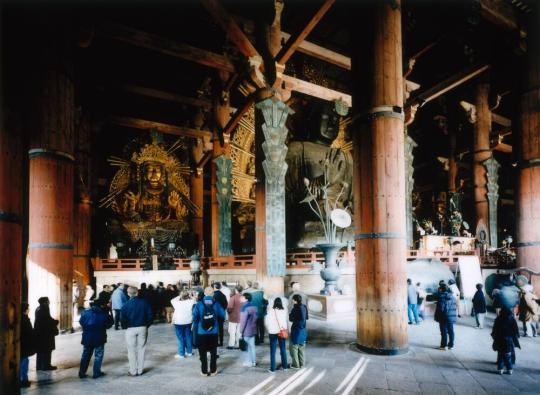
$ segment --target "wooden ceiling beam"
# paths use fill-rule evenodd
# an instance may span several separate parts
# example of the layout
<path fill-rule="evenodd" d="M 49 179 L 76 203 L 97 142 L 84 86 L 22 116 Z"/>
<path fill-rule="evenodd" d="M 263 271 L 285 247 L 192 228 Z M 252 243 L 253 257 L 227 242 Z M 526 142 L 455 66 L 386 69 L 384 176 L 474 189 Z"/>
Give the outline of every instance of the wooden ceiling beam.
<path fill-rule="evenodd" d="M 510 119 L 495 113 L 491 112 L 491 118 L 492 122 L 502 126 L 506 128 L 511 128 L 512 124 L 512 122 Z M 462 102 L 468 106 L 474 107 L 474 104 L 464 101 Z"/>
<path fill-rule="evenodd" d="M 313 83 L 289 76 L 283 74 L 282 79 L 284 84 L 284 88 L 290 90 L 299 92 L 311 96 L 330 101 L 340 100 L 346 103 L 350 108 L 352 105 L 352 99 L 351 95 L 328 88 L 317 85 Z"/>
<path fill-rule="evenodd" d="M 297 51 L 320 60 L 333 64 L 339 67 L 351 71 L 351 58 L 308 41 L 303 40 L 298 46 Z M 289 33 L 283 32 L 281 34 L 283 40 L 287 42 L 291 36 Z"/>
<path fill-rule="evenodd" d="M 207 110 L 211 109 L 212 105 L 211 101 L 205 99 L 188 97 L 174 93 L 167 92 L 151 88 L 144 87 L 133 85 L 123 85 L 122 90 L 126 92 L 142 96 L 154 98 L 177 103 L 190 105 L 195 107 L 199 107 Z"/>
<path fill-rule="evenodd" d="M 197 48 L 189 45 L 176 42 L 172 40 L 141 31 L 121 25 L 115 24 L 106 24 L 100 26 L 97 30 L 98 34 L 118 41 L 157 52 L 197 63 L 215 69 L 231 72 L 235 71 L 234 64 L 225 56 Z"/>
<path fill-rule="evenodd" d="M 248 58 L 260 55 L 248 38 L 231 15 L 229 14 L 218 0 L 199 0 L 206 9 L 219 24 L 225 32 L 229 40 L 234 43 L 241 53 Z"/>
<path fill-rule="evenodd" d="M 489 69 L 491 66 L 486 64 L 486 65 L 475 66 L 466 69 L 450 77 L 430 88 L 416 95 L 407 101 L 407 106 L 417 105 L 421 106 L 430 101 L 442 95 L 459 86 Z"/>
<path fill-rule="evenodd" d="M 224 126 L 223 133 L 225 135 L 230 135 L 229 139 L 231 142 L 233 138 L 232 134 L 238 124 L 241 120 L 244 115 L 250 108 L 253 104 L 255 100 L 254 94 L 250 94 L 246 99 L 243 105 L 238 108 L 225 127 Z"/>
<path fill-rule="evenodd" d="M 328 11 L 335 2 L 335 0 L 325 0 L 322 6 L 318 10 L 310 19 L 304 27 L 304 28 L 289 38 L 276 57 L 277 62 L 282 65 L 284 65 L 294 53 L 299 46 L 319 22 L 322 18 Z"/>
<path fill-rule="evenodd" d="M 143 119 L 125 116 L 112 116 L 109 120 L 113 123 L 122 126 L 137 129 L 148 130 L 155 129 L 159 132 L 179 136 L 197 138 L 212 137 L 212 133 L 209 131 L 196 129 L 159 122 L 144 120 Z"/>
<path fill-rule="evenodd" d="M 480 12 L 483 18 L 507 30 L 511 31 L 518 32 L 520 37 L 526 37 L 526 30 L 520 25 L 519 20 L 512 6 L 511 5 L 499 0 L 479 0 L 478 3 L 480 7 Z"/>

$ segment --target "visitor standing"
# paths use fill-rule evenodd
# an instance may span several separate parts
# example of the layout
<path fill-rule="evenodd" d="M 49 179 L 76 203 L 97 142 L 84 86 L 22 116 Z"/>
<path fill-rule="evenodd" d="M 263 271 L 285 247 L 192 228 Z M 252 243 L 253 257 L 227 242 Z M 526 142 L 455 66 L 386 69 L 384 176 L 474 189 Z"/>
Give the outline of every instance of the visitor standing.
<path fill-rule="evenodd" d="M 134 287 L 128 287 L 128 295 L 130 298 L 123 306 L 121 312 L 121 317 L 122 327 L 127 329 L 125 334 L 125 338 L 128 352 L 129 370 L 128 376 L 143 375 L 145 349 L 147 341 L 148 332 L 148 328 L 153 322 L 153 314 L 151 306 L 145 298 L 138 296 L 138 290 Z"/>
<path fill-rule="evenodd" d="M 257 309 L 257 320 L 256 325 L 257 331 L 255 339 L 255 343 L 258 344 L 264 343 L 264 318 L 266 314 L 266 310 L 268 302 L 264 297 L 264 293 L 262 289 L 260 289 L 260 284 L 257 282 L 253 282 L 252 289 L 249 293 L 253 296 L 251 302 Z"/>
<path fill-rule="evenodd" d="M 305 293 L 302 292 L 301 288 L 301 284 L 298 282 L 291 282 L 290 287 L 290 291 L 289 293 L 287 302 L 289 314 L 293 307 L 294 307 L 293 296 L 297 294 L 301 296 L 303 301 L 307 301 L 307 297 Z"/>
<path fill-rule="evenodd" d="M 461 294 L 455 280 L 451 279 L 448 282 L 448 287 L 450 292 L 454 295 L 456 304 L 457 316 L 457 317 L 461 318 L 460 312 L 461 310 L 461 305 L 460 298 Z"/>
<path fill-rule="evenodd" d="M 427 294 L 424 288 L 420 282 L 416 282 L 416 288 L 418 295 L 418 307 L 417 307 L 419 318 L 420 316 L 421 320 L 425 319 L 425 304 L 427 296 Z"/>
<path fill-rule="evenodd" d="M 91 301 L 94 300 L 94 295 L 95 293 L 91 285 L 89 283 L 87 286 L 86 284 L 84 299 L 84 307 L 85 309 L 90 308 Z"/>
<path fill-rule="evenodd" d="M 453 349 L 455 340 L 454 328 L 453 326 L 457 317 L 457 308 L 455 298 L 452 292 L 449 291 L 447 286 L 444 284 L 439 287 L 439 291 L 437 297 L 437 304 L 435 314 L 435 319 L 439 324 L 441 336 L 441 340 L 439 349 L 444 351 L 448 347 L 449 350 Z"/>
<path fill-rule="evenodd" d="M 36 353 L 34 344 L 35 340 L 35 334 L 28 316 L 29 310 L 29 305 L 26 303 L 21 303 L 21 309 L 22 313 L 20 339 L 20 387 L 25 388 L 30 387 L 30 383 L 28 377 L 29 361 L 29 357 Z"/>
<path fill-rule="evenodd" d="M 235 293 L 231 297 L 227 307 L 228 317 L 228 325 L 229 341 L 227 349 L 239 349 L 240 331 L 240 319 L 241 307 L 246 301 L 242 294 L 243 288 L 240 284 L 235 287 Z"/>
<path fill-rule="evenodd" d="M 520 289 L 519 296 L 520 296 L 519 307 L 519 320 L 522 321 L 523 326 L 524 336 L 525 337 L 529 336 L 528 332 L 528 328 L 530 328 L 532 337 L 536 337 L 536 323 L 538 320 L 539 311 L 539 307 L 536 301 L 538 299 L 537 296 L 532 293 L 530 285 L 527 285 Z"/>
<path fill-rule="evenodd" d="M 119 283 L 117 287 L 111 296 L 112 308 L 114 312 L 114 322 L 115 330 L 118 330 L 121 322 L 121 310 L 124 305 L 128 300 L 128 296 L 124 293 L 123 284 Z"/>
<path fill-rule="evenodd" d="M 257 308 L 253 303 L 253 294 L 245 292 L 243 295 L 246 301 L 241 308 L 240 319 L 240 329 L 241 335 L 247 346 L 247 351 L 243 365 L 247 367 L 252 367 L 256 366 L 256 361 L 255 338 L 257 334 Z"/>
<path fill-rule="evenodd" d="M 411 279 L 407 279 L 407 291 L 408 313 L 408 320 L 409 320 L 408 324 L 413 324 L 413 318 L 416 325 L 420 323 L 418 315 L 417 307 L 418 301 L 418 294 L 416 288 L 412 283 Z"/>
<path fill-rule="evenodd" d="M 163 292 L 163 303 L 165 311 L 165 315 L 167 323 L 172 323 L 173 321 L 174 307 L 173 307 L 171 302 L 174 298 L 178 296 L 178 291 L 170 284 L 168 284 L 166 289 Z"/>
<path fill-rule="evenodd" d="M 271 365 L 269 371 L 274 374 L 276 367 L 276 349 L 279 344 L 281 359 L 281 366 L 284 371 L 288 368 L 286 345 L 286 340 L 288 336 L 288 326 L 287 315 L 282 303 L 281 297 L 274 300 L 272 308 L 267 313 L 265 320 L 265 325 L 269 335 L 270 351 L 270 357 Z"/>
<path fill-rule="evenodd" d="M 225 294 L 221 290 L 221 284 L 217 281 L 214 285 L 214 302 L 219 303 L 223 310 L 226 311 L 228 303 Z M 222 319 L 218 319 L 219 328 L 218 331 L 219 336 L 218 337 L 218 344 L 221 348 L 223 345 L 223 337 L 224 325 L 225 317 Z"/>
<path fill-rule="evenodd" d="M 51 356 L 52 352 L 55 348 L 55 337 L 59 332 L 57 327 L 58 323 L 58 320 L 52 318 L 50 314 L 49 303 L 50 303 L 48 297 L 42 297 L 38 299 L 39 307 L 35 310 L 34 332 L 36 340 L 35 347 L 37 352 L 36 363 L 36 370 L 57 370 L 56 366 L 51 365 Z"/>
<path fill-rule="evenodd" d="M 83 346 L 83 351 L 80 363 L 79 376 L 82 379 L 87 377 L 86 372 L 88 368 L 92 354 L 94 354 L 93 377 L 95 379 L 105 375 L 101 370 L 104 353 L 104 346 L 107 340 L 106 330 L 112 326 L 114 322 L 111 312 L 108 307 L 108 299 L 98 299 L 93 304 L 91 308 L 84 311 L 79 322 L 83 330 L 81 342 Z"/>
<path fill-rule="evenodd" d="M 225 296 L 228 303 L 230 300 L 231 294 L 232 292 L 228 285 L 226 281 L 222 281 L 221 286 L 221 291 Z"/>
<path fill-rule="evenodd" d="M 491 335 L 493 339 L 493 347 L 494 351 L 497 351 L 497 369 L 499 374 L 503 374 L 503 367 L 506 367 L 506 373 L 511 375 L 513 371 L 513 364 L 515 364 L 515 347 L 521 348 L 518 340 L 519 334 L 517 323 L 511 310 L 506 307 L 503 307 L 499 315 L 496 317 Z"/>
<path fill-rule="evenodd" d="M 111 297 L 111 290 L 109 285 L 104 285 L 102 290 L 98 295 L 98 299 L 100 300 L 104 300 L 108 303 Z"/>
<path fill-rule="evenodd" d="M 289 320 L 292 322 L 290 340 L 289 344 L 292 363 L 291 367 L 295 369 L 301 368 L 305 366 L 305 344 L 307 340 L 307 329 L 308 311 L 306 306 L 302 302 L 302 297 L 298 294 L 293 296 L 293 307 L 289 316 Z"/>
<path fill-rule="evenodd" d="M 206 376 L 213 376 L 217 374 L 217 359 L 218 327 L 219 329 L 218 319 L 224 319 L 225 313 L 220 304 L 215 302 L 213 298 L 214 291 L 211 286 L 204 289 L 204 297 L 194 306 L 192 317 L 194 326 L 197 332 L 197 341 L 201 366 L 201 375 Z M 210 370 L 208 370 L 208 361 L 207 353 L 210 353 Z"/>
<path fill-rule="evenodd" d="M 191 331 L 193 306 L 194 306 L 195 302 L 190 296 L 189 291 L 183 290 L 180 296 L 174 297 L 170 302 L 174 311 L 172 318 L 172 323 L 173 323 L 178 343 L 178 352 L 174 357 L 178 359 L 183 358 L 186 356 L 192 356 L 192 335 Z"/>
<path fill-rule="evenodd" d="M 485 296 L 482 290 L 483 289 L 483 285 L 479 283 L 476 286 L 477 291 L 475 293 L 472 301 L 474 314 L 476 321 L 477 326 L 475 327 L 478 329 L 483 329 L 486 312 L 486 303 Z"/>

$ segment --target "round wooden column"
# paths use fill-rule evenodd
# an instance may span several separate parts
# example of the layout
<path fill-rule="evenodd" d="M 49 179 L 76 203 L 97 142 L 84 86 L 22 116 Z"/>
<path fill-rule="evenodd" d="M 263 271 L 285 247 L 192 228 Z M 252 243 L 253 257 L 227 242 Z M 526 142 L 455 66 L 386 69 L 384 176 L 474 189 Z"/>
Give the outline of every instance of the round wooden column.
<path fill-rule="evenodd" d="M 79 199 L 74 211 L 74 220 L 73 267 L 73 280 L 77 281 L 80 293 L 80 298 L 79 303 L 82 304 L 83 292 L 85 286 L 91 282 L 92 277 L 90 256 L 91 238 L 91 223 L 92 203 L 89 196 L 82 194 Z"/>
<path fill-rule="evenodd" d="M 72 308 L 73 234 L 73 180 L 74 160 L 72 156 L 61 152 L 42 149 L 31 149 L 29 153 L 30 161 L 29 210 L 29 255 L 27 266 L 29 303 L 35 308 L 39 297 L 49 296 L 51 315 L 60 321 L 60 329 L 71 329 Z"/>
<path fill-rule="evenodd" d="M 2 367 L 2 372 L 0 378 L 0 387 L 7 394 L 16 392 L 19 387 L 19 341 L 22 268 L 22 223 L 23 175 L 22 166 L 23 160 L 21 131 L 11 114 L 4 110 L 0 133 L 0 188 L 0 277 L 2 285 L 0 289 L 0 356 Z"/>
<path fill-rule="evenodd" d="M 360 350 L 375 354 L 394 355 L 408 351 L 407 297 L 406 290 L 406 238 L 403 95 L 400 1 L 395 1 L 392 5 L 387 2 L 373 2 L 354 13 L 362 20 L 356 20 L 352 28 L 353 55 L 352 66 L 354 89 L 353 93 L 354 133 L 354 206 L 356 243 L 357 345 Z"/>
<path fill-rule="evenodd" d="M 70 76 L 70 64 L 66 60 L 69 46 L 63 42 L 62 36 L 51 36 L 42 46 L 41 60 L 34 85 L 35 92 L 29 104 L 31 115 L 29 124 L 31 137 L 29 156 L 29 253 L 27 261 L 28 289 L 28 297 L 32 318 L 40 297 L 47 296 L 50 301 L 51 316 L 59 320 L 59 329 L 68 331 L 72 326 L 73 233 L 74 189 L 74 144 L 75 114 L 74 84 Z"/>
<path fill-rule="evenodd" d="M 191 198 L 192 202 L 200 208 L 192 215 L 192 229 L 196 236 L 198 248 L 201 256 L 205 255 L 203 248 L 204 248 L 204 224 L 203 219 L 204 197 L 203 170 L 202 168 L 197 168 L 190 178 Z"/>
<path fill-rule="evenodd" d="M 518 266 L 530 268 L 534 271 L 540 271 L 540 36 L 540 29 L 537 22 L 540 14 L 539 7 L 535 7 L 530 16 L 526 70 L 523 74 L 524 78 L 523 89 L 521 96 L 521 114 L 520 118 L 521 128 L 521 152 L 518 187 L 516 198 L 518 202 L 517 228 Z M 540 287 L 540 278 L 536 275 L 533 279 L 533 285 L 538 293 Z"/>
<path fill-rule="evenodd" d="M 487 199 L 487 179 L 486 175 L 487 171 L 484 162 L 492 156 L 490 148 L 491 114 L 489 107 L 488 98 L 490 89 L 490 85 L 486 82 L 482 82 L 477 85 L 475 102 L 477 118 L 474 128 L 474 157 L 473 170 L 474 190 L 476 221 L 476 225 L 475 230 L 477 238 L 480 237 L 479 231 L 483 230 L 487 233 L 485 235 L 485 240 L 489 243 L 490 238 L 489 233 L 489 203 Z"/>

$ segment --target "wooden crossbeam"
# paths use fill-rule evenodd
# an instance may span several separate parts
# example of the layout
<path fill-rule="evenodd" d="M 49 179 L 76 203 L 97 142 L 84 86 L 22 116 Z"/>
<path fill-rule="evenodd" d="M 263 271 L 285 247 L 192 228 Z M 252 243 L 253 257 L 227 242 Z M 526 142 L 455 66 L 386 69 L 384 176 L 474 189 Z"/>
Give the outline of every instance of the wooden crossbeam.
<path fill-rule="evenodd" d="M 420 93 L 407 101 L 407 105 L 415 105 L 419 104 L 422 105 L 444 94 L 487 70 L 492 66 L 488 65 L 481 65 L 479 66 L 474 66 L 458 73 L 450 77 L 430 88 Z"/>
<path fill-rule="evenodd" d="M 315 27 L 322 18 L 328 11 L 335 2 L 335 0 L 325 0 L 323 4 L 316 13 L 312 17 L 304 27 L 304 28 L 289 38 L 276 57 L 277 62 L 282 65 L 284 65 L 294 53 L 307 36 Z"/>
<path fill-rule="evenodd" d="M 223 135 L 230 135 L 230 140 L 231 142 L 233 137 L 232 132 L 233 132 L 245 113 L 248 111 L 253 104 L 255 100 L 254 94 L 250 94 L 246 99 L 243 105 L 238 108 L 227 124 L 223 130 Z"/>
<path fill-rule="evenodd" d="M 227 57 L 194 47 L 187 44 L 179 43 L 172 40 L 141 31 L 121 25 L 115 24 L 108 24 L 100 26 L 97 30 L 98 34 L 108 37 L 112 39 L 132 45 L 197 63 L 209 67 L 230 72 L 234 72 L 235 68 L 233 64 Z"/>
<path fill-rule="evenodd" d="M 317 85 L 313 83 L 285 75 L 281 76 L 286 89 L 291 90 L 303 93 L 310 96 L 317 97 L 324 100 L 332 101 L 339 100 L 344 101 L 350 108 L 352 105 L 352 100 L 351 95 L 324 87 Z"/>
<path fill-rule="evenodd" d="M 248 57 L 259 56 L 258 52 L 230 14 L 229 14 L 218 0 L 199 0 L 212 16 L 220 25 L 227 35 L 229 40 L 234 43 L 239 50 L 244 56 Z"/>
<path fill-rule="evenodd" d="M 155 129 L 159 132 L 172 135 L 196 138 L 212 137 L 212 133 L 209 131 L 196 129 L 159 122 L 140 119 L 138 118 L 123 116 L 111 116 L 110 121 L 118 125 L 137 129 L 148 130 Z"/>
<path fill-rule="evenodd" d="M 167 92 L 151 88 L 144 87 L 132 85 L 123 85 L 122 88 L 125 92 L 131 93 L 143 96 L 155 98 L 167 101 L 190 105 L 195 107 L 199 107 L 207 110 L 211 108 L 212 104 L 210 100 L 203 99 L 199 98 L 194 98 L 188 97 L 174 93 Z"/>
<path fill-rule="evenodd" d="M 351 58 L 336 52 L 315 44 L 305 40 L 298 45 L 297 51 L 332 64 L 347 70 L 351 70 Z M 291 35 L 285 32 L 281 32 L 281 37 L 286 41 L 290 40 Z"/>
<path fill-rule="evenodd" d="M 526 37 L 526 32 L 520 25 L 519 20 L 514 10 L 511 5 L 505 2 L 497 0 L 479 0 L 478 3 L 482 17 L 494 24 L 502 27 L 507 30 L 518 32 L 521 37 Z"/>

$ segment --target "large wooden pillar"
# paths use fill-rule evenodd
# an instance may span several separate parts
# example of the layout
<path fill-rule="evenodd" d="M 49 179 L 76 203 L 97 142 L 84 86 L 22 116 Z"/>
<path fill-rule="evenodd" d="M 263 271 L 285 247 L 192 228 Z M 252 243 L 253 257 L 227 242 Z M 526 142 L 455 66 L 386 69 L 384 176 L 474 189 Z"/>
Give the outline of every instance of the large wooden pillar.
<path fill-rule="evenodd" d="M 0 358 L 2 371 L 0 377 L 0 392 L 8 394 L 17 393 L 19 386 L 19 335 L 21 311 L 22 252 L 22 232 L 23 170 L 22 133 L 17 117 L 4 107 L 0 115 L 0 260 L 0 277 L 2 286 L 0 288 Z"/>
<path fill-rule="evenodd" d="M 92 277 L 90 256 L 91 240 L 91 224 L 92 204 L 90 192 L 91 180 L 90 133 L 90 128 L 87 120 L 83 119 L 78 124 L 76 130 L 76 170 L 77 174 L 76 181 L 76 203 L 74 209 L 74 214 L 73 271 L 73 280 L 77 282 L 77 286 L 79 287 L 81 302 L 83 297 L 85 286 L 90 283 Z"/>
<path fill-rule="evenodd" d="M 357 323 L 357 345 L 360 350 L 376 354 L 393 355 L 406 352 L 408 348 L 408 338 L 406 280 L 406 240 L 404 132 L 401 21 L 400 1 L 390 2 L 371 2 L 355 11 L 351 34 L 352 50 L 354 141 L 354 199 L 356 263 Z"/>
<path fill-rule="evenodd" d="M 71 329 L 72 325 L 73 228 L 74 174 L 74 85 L 66 55 L 69 49 L 59 34 L 41 45 L 41 63 L 35 66 L 39 67 L 35 86 L 35 92 L 31 118 L 31 136 L 29 156 L 29 255 L 27 263 L 28 285 L 28 295 L 32 318 L 39 297 L 45 296 L 49 297 L 51 315 L 60 321 L 59 326 L 61 330 Z"/>
<path fill-rule="evenodd" d="M 489 243 L 489 210 L 486 170 L 484 162 L 491 157 L 492 153 L 490 149 L 491 114 L 488 101 L 490 87 L 488 82 L 480 82 L 476 88 L 476 96 L 475 101 L 477 121 L 474 125 L 474 154 L 473 173 L 474 191 L 476 222 L 475 232 L 478 239 L 484 238 L 487 243 Z M 480 233 L 484 231 L 484 236 Z"/>
<path fill-rule="evenodd" d="M 200 167 L 196 166 L 190 177 L 190 190 L 192 202 L 198 207 L 197 211 L 193 214 L 191 222 L 193 232 L 196 236 L 197 242 L 197 248 L 202 256 L 205 256 L 204 247 L 204 224 L 203 220 L 204 200 L 204 187 L 203 166 Z M 195 163 L 199 164 L 203 158 L 204 155 L 203 150 L 203 141 L 198 138 L 192 147 L 192 157 Z"/>
<path fill-rule="evenodd" d="M 518 266 L 530 268 L 534 271 L 540 271 L 540 31 L 538 20 L 540 13 L 540 7 L 536 4 L 530 16 L 526 69 L 522 74 L 524 78 L 521 96 L 521 114 L 520 119 L 521 139 L 521 156 L 519 164 L 519 179 L 518 192 L 516 196 L 518 203 L 517 228 Z M 536 275 L 532 280 L 536 291 L 540 290 L 540 278 Z"/>

